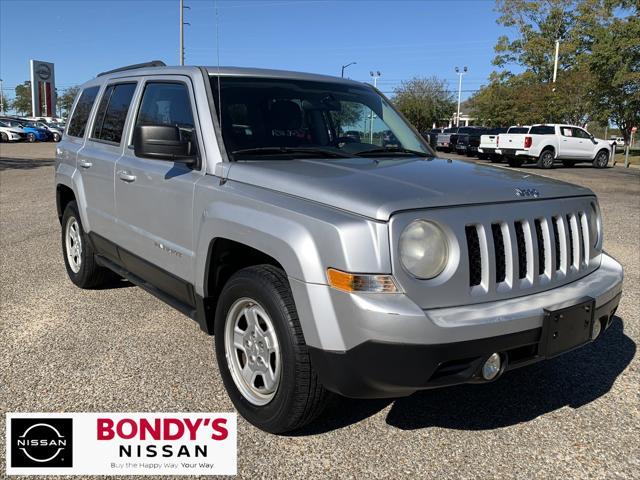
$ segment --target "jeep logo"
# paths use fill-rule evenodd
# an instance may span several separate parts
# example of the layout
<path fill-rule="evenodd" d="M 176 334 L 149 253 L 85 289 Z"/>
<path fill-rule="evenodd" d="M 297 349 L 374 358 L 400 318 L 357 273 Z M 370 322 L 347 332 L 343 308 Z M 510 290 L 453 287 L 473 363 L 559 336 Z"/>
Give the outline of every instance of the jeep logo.
<path fill-rule="evenodd" d="M 530 188 L 516 188 L 515 191 L 516 196 L 521 197 L 530 197 L 537 198 L 540 196 L 540 192 L 536 189 Z"/>

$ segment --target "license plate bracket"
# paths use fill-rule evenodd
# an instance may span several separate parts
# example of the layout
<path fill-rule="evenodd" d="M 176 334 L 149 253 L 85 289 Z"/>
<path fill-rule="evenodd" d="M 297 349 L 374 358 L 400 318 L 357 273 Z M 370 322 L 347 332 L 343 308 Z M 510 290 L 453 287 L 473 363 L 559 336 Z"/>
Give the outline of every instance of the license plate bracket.
<path fill-rule="evenodd" d="M 566 306 L 565 305 L 544 309 L 544 318 L 540 346 L 541 353 L 548 358 L 556 356 L 583 345 L 590 341 L 594 318 L 595 300 L 589 297 L 584 299 L 579 303 Z"/>

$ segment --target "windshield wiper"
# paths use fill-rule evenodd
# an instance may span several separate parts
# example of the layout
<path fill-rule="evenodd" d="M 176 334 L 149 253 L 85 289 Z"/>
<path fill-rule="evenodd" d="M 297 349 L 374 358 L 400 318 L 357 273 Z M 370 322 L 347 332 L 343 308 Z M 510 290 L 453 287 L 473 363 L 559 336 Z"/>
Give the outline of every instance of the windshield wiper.
<path fill-rule="evenodd" d="M 318 147 L 266 147 L 250 148 L 237 150 L 230 152 L 234 155 L 269 155 L 290 154 L 303 153 L 301 154 L 319 155 L 325 158 L 352 158 L 352 155 L 341 152 L 335 150 Z"/>
<path fill-rule="evenodd" d="M 432 155 L 425 152 L 409 149 L 401 147 L 387 147 L 383 148 L 378 148 L 370 150 L 367 150 L 355 153 L 355 155 L 362 156 L 386 154 L 403 154 L 412 155 L 420 157 L 432 157 Z"/>

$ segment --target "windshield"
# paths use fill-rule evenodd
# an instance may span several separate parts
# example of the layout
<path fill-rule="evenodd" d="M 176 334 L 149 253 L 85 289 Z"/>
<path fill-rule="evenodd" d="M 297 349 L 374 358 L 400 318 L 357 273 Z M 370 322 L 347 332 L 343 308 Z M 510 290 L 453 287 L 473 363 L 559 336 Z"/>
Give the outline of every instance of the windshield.
<path fill-rule="evenodd" d="M 212 75 L 211 83 L 217 110 L 221 113 L 220 119 L 222 134 L 229 157 L 234 160 L 245 160 L 305 157 L 334 158 L 346 156 L 371 155 L 383 156 L 410 155 L 433 156 L 431 149 L 406 123 L 384 98 L 369 87 L 320 81 L 220 76 L 220 92 L 218 92 L 218 77 Z"/>

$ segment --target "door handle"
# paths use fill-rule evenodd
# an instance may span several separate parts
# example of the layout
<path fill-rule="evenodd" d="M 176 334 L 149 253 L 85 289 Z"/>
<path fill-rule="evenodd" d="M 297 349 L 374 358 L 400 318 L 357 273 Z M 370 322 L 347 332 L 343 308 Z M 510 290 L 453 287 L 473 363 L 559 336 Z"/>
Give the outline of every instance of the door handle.
<path fill-rule="evenodd" d="M 87 169 L 91 167 L 92 165 L 92 163 L 87 161 L 81 160 L 78 162 L 80 167 L 83 168 Z"/>
<path fill-rule="evenodd" d="M 136 180 L 136 176 L 127 172 L 128 171 L 122 170 L 118 172 L 118 174 L 120 179 L 126 182 L 133 182 Z"/>

